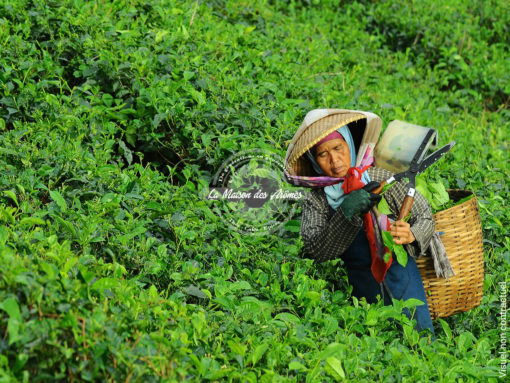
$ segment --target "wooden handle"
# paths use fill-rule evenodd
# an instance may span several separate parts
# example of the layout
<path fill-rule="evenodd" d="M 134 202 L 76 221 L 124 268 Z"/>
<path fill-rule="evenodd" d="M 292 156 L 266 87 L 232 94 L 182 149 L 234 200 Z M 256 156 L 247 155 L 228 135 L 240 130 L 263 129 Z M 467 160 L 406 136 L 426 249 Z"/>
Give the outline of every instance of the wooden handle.
<path fill-rule="evenodd" d="M 404 219 L 408 215 L 411 210 L 412 205 L 414 200 L 414 196 L 412 196 L 408 194 L 409 195 L 406 195 L 403 202 L 398 216 L 397 221 L 400 220 Z"/>
<path fill-rule="evenodd" d="M 370 192 L 376 194 L 380 194 L 383 188 L 386 184 L 386 180 L 383 180 L 380 184 L 380 186 L 372 191 Z"/>

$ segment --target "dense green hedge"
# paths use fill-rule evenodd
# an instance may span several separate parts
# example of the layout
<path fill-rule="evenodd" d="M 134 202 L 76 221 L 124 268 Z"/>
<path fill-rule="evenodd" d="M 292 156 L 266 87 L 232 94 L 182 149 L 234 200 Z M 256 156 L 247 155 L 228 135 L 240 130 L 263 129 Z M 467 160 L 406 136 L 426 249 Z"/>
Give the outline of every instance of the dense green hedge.
<path fill-rule="evenodd" d="M 440 6 L 437 2 L 301 1 L 60 1 L 5 0 L 0 6 L 0 286 L 0 381 L 156 381 L 160 380 L 303 381 L 334 381 L 344 376 L 355 381 L 496 381 L 499 369 L 499 284 L 509 276 L 510 246 L 506 231 L 510 222 L 508 208 L 509 68 L 508 41 L 509 9 L 506 1 L 452 2 Z M 231 231 L 199 192 L 206 189 L 215 171 L 228 156 L 242 149 L 271 148 L 281 156 L 308 109 L 325 106 L 371 110 L 386 121 L 400 119 L 438 129 L 441 143 L 456 139 L 455 150 L 427 174 L 432 178 L 441 175 L 449 187 L 471 189 L 477 194 L 485 237 L 486 271 L 483 303 L 476 309 L 435 322 L 438 339 L 431 345 L 413 330 L 412 322 L 400 314 L 401 301 L 394 308 L 351 301 L 345 273 L 338 261 L 319 265 L 300 257 L 302 242 L 293 229 L 265 236 L 247 236 Z"/>

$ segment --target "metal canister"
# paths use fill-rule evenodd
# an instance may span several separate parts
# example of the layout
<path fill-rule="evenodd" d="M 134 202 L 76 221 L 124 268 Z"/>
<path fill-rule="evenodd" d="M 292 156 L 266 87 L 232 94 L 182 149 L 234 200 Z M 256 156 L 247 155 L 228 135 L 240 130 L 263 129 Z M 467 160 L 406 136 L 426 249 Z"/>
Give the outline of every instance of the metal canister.
<path fill-rule="evenodd" d="M 376 166 L 392 171 L 394 173 L 398 173 L 407 170 L 418 149 L 429 130 L 433 130 L 434 132 L 421 155 L 420 162 L 430 148 L 437 145 L 437 133 L 434 129 L 412 124 L 398 120 L 393 120 L 387 127 L 377 144 L 374 151 L 374 160 Z"/>

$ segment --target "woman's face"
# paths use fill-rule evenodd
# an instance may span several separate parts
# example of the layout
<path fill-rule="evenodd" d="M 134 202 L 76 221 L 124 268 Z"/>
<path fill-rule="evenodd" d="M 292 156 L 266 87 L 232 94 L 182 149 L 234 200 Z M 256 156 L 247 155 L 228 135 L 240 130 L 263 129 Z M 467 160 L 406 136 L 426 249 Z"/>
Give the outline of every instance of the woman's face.
<path fill-rule="evenodd" d="M 318 147 L 315 153 L 315 157 L 318 164 L 327 175 L 331 177 L 344 177 L 350 167 L 350 153 L 348 145 L 346 141 L 340 138 L 330 140 L 323 143 Z"/>

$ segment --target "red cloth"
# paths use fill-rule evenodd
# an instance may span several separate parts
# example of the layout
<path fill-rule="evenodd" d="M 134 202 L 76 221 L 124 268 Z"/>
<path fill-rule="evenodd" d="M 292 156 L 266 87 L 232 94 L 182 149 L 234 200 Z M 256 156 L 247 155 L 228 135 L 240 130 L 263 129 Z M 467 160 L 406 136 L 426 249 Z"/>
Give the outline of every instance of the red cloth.
<path fill-rule="evenodd" d="M 347 194 L 355 190 L 361 189 L 365 185 L 361 179 L 362 173 L 368 169 L 371 165 L 368 165 L 361 169 L 354 167 L 349 168 L 346 175 L 343 183 L 342 188 L 345 194 Z"/>
<path fill-rule="evenodd" d="M 368 212 L 363 219 L 364 226 L 369 244 L 371 255 L 371 271 L 376 281 L 380 284 L 384 279 L 387 271 L 392 263 L 392 256 L 390 256 L 389 260 L 386 264 L 383 258 L 377 253 L 377 245 L 374 226 L 370 212 Z M 361 169 L 353 167 L 349 168 L 346 177 L 342 186 L 345 194 L 347 194 L 355 190 L 361 189 L 365 185 L 361 179 L 362 173 L 368 169 L 371 165 L 368 165 Z M 388 248 L 384 247 L 385 252 L 389 252 Z M 387 223 L 387 227 L 389 227 L 389 220 Z M 388 219 L 385 215 L 385 219 L 388 220 Z"/>

